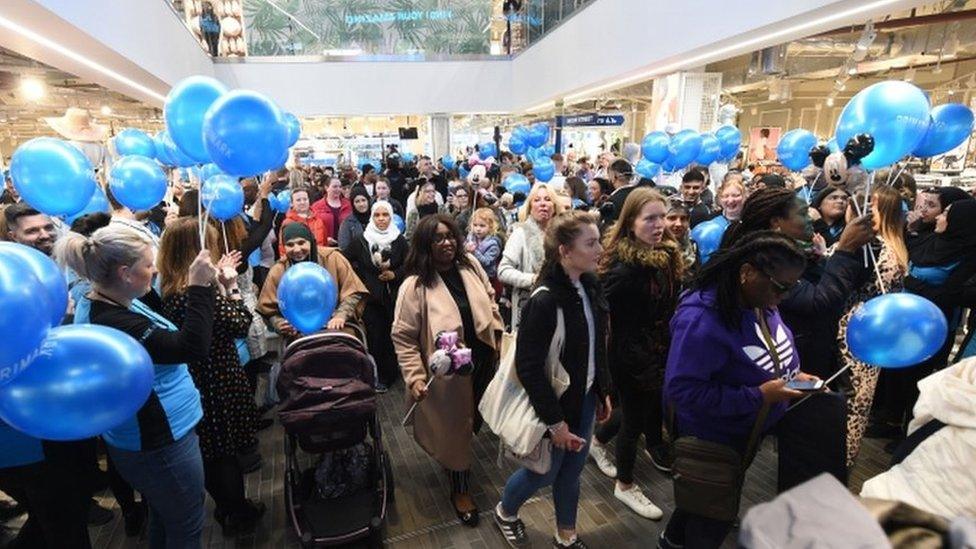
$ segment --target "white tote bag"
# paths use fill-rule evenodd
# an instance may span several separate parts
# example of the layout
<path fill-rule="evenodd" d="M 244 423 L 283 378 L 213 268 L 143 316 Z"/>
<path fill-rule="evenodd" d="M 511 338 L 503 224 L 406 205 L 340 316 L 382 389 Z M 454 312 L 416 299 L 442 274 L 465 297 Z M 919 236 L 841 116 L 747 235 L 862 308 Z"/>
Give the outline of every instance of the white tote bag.
<path fill-rule="evenodd" d="M 496 373 L 486 389 L 479 405 L 479 409 L 485 422 L 500 438 L 504 446 L 513 454 L 519 456 L 528 456 L 536 449 L 547 431 L 547 427 L 537 415 L 531 404 L 527 393 L 518 377 L 515 365 L 516 345 L 511 345 L 507 352 L 502 356 Z M 569 388 L 569 376 L 559 360 L 565 338 L 565 328 L 563 310 L 557 306 L 557 318 L 556 327 L 550 346 L 545 367 L 557 399 Z M 540 291 L 549 291 L 546 287 L 540 286 L 532 294 L 533 296 Z"/>

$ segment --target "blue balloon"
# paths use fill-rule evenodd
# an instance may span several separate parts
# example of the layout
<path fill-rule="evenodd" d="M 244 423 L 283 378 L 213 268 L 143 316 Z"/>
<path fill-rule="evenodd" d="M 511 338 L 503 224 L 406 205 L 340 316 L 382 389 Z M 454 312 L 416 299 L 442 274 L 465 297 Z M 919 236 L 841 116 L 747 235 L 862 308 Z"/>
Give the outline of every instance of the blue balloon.
<path fill-rule="evenodd" d="M 846 340 L 853 356 L 864 363 L 883 368 L 903 368 L 919 364 L 934 355 L 946 341 L 948 330 L 946 318 L 936 305 L 923 297 L 907 293 L 890 293 L 870 299 L 854 312 L 848 326 Z"/>
<path fill-rule="evenodd" d="M 974 120 L 974 114 L 969 108 L 962 104 L 956 103 L 935 106 L 931 111 L 931 123 L 924 137 L 912 154 L 917 157 L 924 158 L 941 154 L 949 151 L 960 145 L 972 132 Z"/>
<path fill-rule="evenodd" d="M 154 379 L 154 367 L 148 353 L 142 345 L 126 333 L 109 327 L 91 324 L 64 325 L 52 329 L 36 359 L 11 382 L 0 388 L 0 419 L 17 429 L 34 437 L 49 440 L 77 440 L 97 436 L 133 418 L 149 397 Z"/>
<path fill-rule="evenodd" d="M 645 158 L 641 158 L 637 163 L 634 170 L 643 178 L 652 179 L 661 172 L 661 166 L 648 160 Z"/>
<path fill-rule="evenodd" d="M 456 164 L 454 157 L 449 154 L 445 154 L 441 159 L 442 164 L 446 170 L 452 170 L 455 168 Z"/>
<path fill-rule="evenodd" d="M 497 158 L 498 152 L 496 144 L 492 141 L 488 141 L 479 145 L 479 156 L 482 160 L 486 160 L 489 158 Z"/>
<path fill-rule="evenodd" d="M 110 213 L 111 209 L 106 195 L 104 191 L 100 186 L 96 186 L 95 190 L 88 204 L 79 211 L 65 217 L 65 221 L 69 225 L 79 218 L 86 215 L 99 212 L 104 213 Z"/>
<path fill-rule="evenodd" d="M 685 167 L 696 159 L 701 151 L 703 139 L 698 133 L 693 130 L 687 129 L 679 132 L 673 136 L 669 145 L 670 158 L 674 166 L 679 169 Z"/>
<path fill-rule="evenodd" d="M 532 171 L 537 181 L 546 182 L 551 180 L 555 173 L 555 166 L 552 160 L 547 157 L 537 157 L 536 162 L 533 163 Z"/>
<path fill-rule="evenodd" d="M 110 173 L 110 188 L 114 197 L 122 204 L 134 211 L 148 210 L 158 205 L 165 195 L 167 188 L 167 180 L 164 172 L 153 160 L 147 157 L 131 155 L 120 158 L 113 166 Z"/>
<path fill-rule="evenodd" d="M 167 96 L 164 106 L 164 117 L 169 134 L 178 150 L 197 163 L 207 162 L 211 159 L 204 145 L 203 133 L 204 117 L 210 107 L 229 90 L 221 82 L 213 78 L 197 75 L 183 79 L 172 88 Z"/>
<path fill-rule="evenodd" d="M 287 142 L 289 147 L 295 144 L 301 136 L 301 124 L 298 118 L 292 113 L 284 113 L 284 119 L 288 134 Z"/>
<path fill-rule="evenodd" d="M 163 149 L 162 153 L 169 165 L 179 167 L 185 167 L 194 166 L 197 162 L 183 152 L 176 146 L 167 130 L 163 130 L 160 134 L 157 134 L 157 153 L 159 153 L 158 147 L 160 143 Z"/>
<path fill-rule="evenodd" d="M 811 161 L 809 155 L 811 149 L 817 145 L 817 137 L 810 131 L 803 129 L 793 129 L 781 136 L 776 149 L 778 159 L 784 166 L 793 171 L 799 171 L 809 165 Z"/>
<path fill-rule="evenodd" d="M 506 176 L 502 183 L 508 193 L 521 193 L 528 195 L 531 189 L 531 184 L 527 177 L 521 173 L 513 172 Z"/>
<path fill-rule="evenodd" d="M 415 154 L 409 151 L 405 151 L 401 153 L 401 161 L 405 163 L 413 163 L 415 160 Z"/>
<path fill-rule="evenodd" d="M 218 166 L 212 163 L 208 163 L 203 165 L 200 169 L 199 176 L 201 181 L 205 181 L 216 175 L 223 173 Z"/>
<path fill-rule="evenodd" d="M 156 157 L 156 148 L 155 143 L 152 138 L 144 132 L 140 130 L 132 128 L 125 128 L 114 139 L 114 145 L 119 156 L 136 155 L 152 158 Z"/>
<path fill-rule="evenodd" d="M 402 217 L 398 214 L 393 214 L 392 218 L 393 222 L 402 234 L 405 230 L 405 223 Z"/>
<path fill-rule="evenodd" d="M 861 165 L 866 169 L 871 170 L 890 165 L 915 150 L 925 135 L 930 123 L 930 104 L 924 92 L 912 84 L 902 81 L 887 81 L 874 84 L 857 93 L 844 108 L 839 118 L 836 129 L 836 139 L 838 144 L 843 146 L 849 139 L 857 134 L 866 133 L 873 136 L 875 143 L 873 151 L 861 160 Z"/>
<path fill-rule="evenodd" d="M 234 90 L 224 95 L 211 106 L 204 119 L 204 141 L 207 152 L 215 164 L 228 174 L 235 176 L 251 176 L 277 167 L 282 154 L 288 147 L 288 136 L 281 112 L 273 102 L 259 93 L 245 90 Z"/>
<path fill-rule="evenodd" d="M 667 157 L 661 164 L 663 172 L 668 173 L 673 173 L 681 168 L 676 167 L 673 161 L 673 158 Z"/>
<path fill-rule="evenodd" d="M 208 212 L 210 216 L 221 221 L 226 221 L 233 218 L 241 213 L 244 205 L 244 196 L 243 189 L 236 177 L 223 174 L 218 174 L 204 182 L 201 191 L 201 200 L 204 207 Z"/>
<path fill-rule="evenodd" d="M 833 153 L 840 152 L 840 147 L 839 147 L 835 138 L 831 138 L 827 143 L 826 145 L 831 154 Z"/>
<path fill-rule="evenodd" d="M 671 139 L 666 132 L 660 131 L 653 131 L 644 136 L 641 145 L 642 156 L 651 162 L 661 164 L 671 155 L 668 149 Z"/>
<path fill-rule="evenodd" d="M 702 144 L 701 149 L 695 161 L 697 164 L 706 167 L 720 158 L 721 152 L 721 144 L 715 136 L 709 133 L 701 134 L 702 140 Z"/>
<path fill-rule="evenodd" d="M 461 179 L 466 179 L 470 171 L 467 167 L 465 163 L 462 163 L 458 168 L 459 175 Z"/>
<path fill-rule="evenodd" d="M 549 133 L 549 128 L 548 124 L 540 122 L 533 125 L 529 131 L 526 141 L 530 147 L 541 147 L 548 141 Z"/>
<path fill-rule="evenodd" d="M 696 242 L 701 260 L 701 264 L 705 264 L 713 253 L 718 250 L 725 231 L 728 225 L 727 221 L 723 223 L 717 219 L 701 222 L 692 229 L 691 234 L 691 238 Z M 723 221 L 724 217 L 719 216 Z"/>
<path fill-rule="evenodd" d="M 361 159 L 358 163 L 359 170 L 361 171 L 365 168 L 364 167 L 368 165 L 373 167 L 374 168 L 376 167 L 375 162 L 367 158 L 365 159 Z"/>
<path fill-rule="evenodd" d="M 49 215 L 68 215 L 73 214 L 84 208 L 92 198 L 96 186 L 94 172 L 90 161 L 79 149 L 64 141 L 48 137 L 38 137 L 30 140 L 18 147 L 13 154 L 10 166 L 10 174 L 16 189 L 24 201 L 39 211 Z"/>
<path fill-rule="evenodd" d="M 555 150 L 554 146 L 550 145 L 544 145 L 539 147 L 538 151 L 540 155 L 550 158 L 555 154 Z"/>
<path fill-rule="evenodd" d="M 39 283 L 38 288 L 42 288 L 46 298 L 51 326 L 59 326 L 67 310 L 68 302 L 68 288 L 64 274 L 55 262 L 45 254 L 31 247 L 11 242 L 0 242 L 0 263 L 19 260 L 28 267 Z M 39 304 L 34 306 L 39 308 Z"/>
<path fill-rule="evenodd" d="M 321 329 L 331 317 L 336 305 L 337 287 L 330 273 L 319 264 L 306 261 L 294 265 L 286 270 L 277 288 L 277 297 L 280 310 L 289 323 L 299 331 L 306 334 L 315 332 Z"/>
<path fill-rule="evenodd" d="M 17 255 L 10 253 L 0 253 L 0 329 L 4 335 L 4 343 L 0 347 L 0 385 L 7 383 L 27 367 L 44 340 L 51 326 L 52 306 L 48 300 L 47 292 L 38 292 L 41 282 L 34 273 L 32 265 Z"/>
<path fill-rule="evenodd" d="M 288 211 L 290 207 L 291 197 L 291 190 L 284 190 L 268 198 L 274 198 L 274 202 L 271 203 L 274 210 L 280 213 L 284 213 Z"/>
<path fill-rule="evenodd" d="M 725 125 L 720 127 L 714 132 L 721 145 L 721 158 L 732 158 L 738 152 L 742 139 L 740 130 L 733 126 L 729 125 Z"/>
<path fill-rule="evenodd" d="M 510 150 L 513 154 L 520 155 L 524 154 L 528 148 L 528 146 L 524 139 L 521 137 L 513 134 L 509 139 L 508 145 Z"/>

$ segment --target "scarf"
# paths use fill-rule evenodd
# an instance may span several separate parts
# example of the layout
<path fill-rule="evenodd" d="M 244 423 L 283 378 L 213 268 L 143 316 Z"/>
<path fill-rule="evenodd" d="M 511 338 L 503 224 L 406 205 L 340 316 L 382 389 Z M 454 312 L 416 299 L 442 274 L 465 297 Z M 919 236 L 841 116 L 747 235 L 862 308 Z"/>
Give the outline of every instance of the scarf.
<path fill-rule="evenodd" d="M 652 268 L 665 275 L 672 288 L 680 281 L 686 268 L 683 251 L 675 241 L 665 240 L 652 247 L 635 243 L 631 238 L 620 238 L 611 256 L 620 262 Z"/>
<path fill-rule="evenodd" d="M 389 247 L 400 235 L 400 230 L 394 222 L 392 218 L 394 214 L 391 203 L 381 200 L 373 204 L 370 215 L 370 219 L 364 231 L 363 236 L 369 245 L 371 252 L 374 247 L 381 249 Z M 390 223 L 386 230 L 381 230 L 377 227 L 372 219 L 372 214 L 379 209 L 383 209 L 387 211 L 391 217 Z"/>
<path fill-rule="evenodd" d="M 371 211 L 369 204 L 371 202 L 369 194 L 362 185 L 355 185 L 352 189 L 349 199 L 351 204 L 353 202 L 352 213 L 364 228 L 370 221 Z M 367 211 L 362 213 L 361 213 L 354 207 L 355 199 L 360 196 L 367 198 L 368 204 Z"/>
<path fill-rule="evenodd" d="M 293 222 L 285 225 L 282 230 L 282 241 L 286 243 L 290 240 L 297 238 L 301 238 L 307 240 L 310 244 L 310 252 L 309 257 L 304 261 L 310 261 L 317 264 L 317 248 L 316 241 L 309 227 L 303 223 L 299 222 Z M 289 263 L 292 263 L 289 259 Z"/>
<path fill-rule="evenodd" d="M 912 244 L 910 251 L 910 258 L 913 265 L 920 266 L 939 266 L 957 262 L 976 252 L 976 199 L 966 199 L 953 202 L 947 214 L 947 227 L 944 233 L 931 233 L 917 237 Z"/>

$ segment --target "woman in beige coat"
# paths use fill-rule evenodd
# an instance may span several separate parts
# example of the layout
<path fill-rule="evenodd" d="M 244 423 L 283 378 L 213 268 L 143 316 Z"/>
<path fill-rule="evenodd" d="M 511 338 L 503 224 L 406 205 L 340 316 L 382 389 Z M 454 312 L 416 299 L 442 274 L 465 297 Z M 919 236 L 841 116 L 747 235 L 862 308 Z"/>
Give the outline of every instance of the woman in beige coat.
<path fill-rule="evenodd" d="M 412 401 L 418 402 L 414 417 L 414 436 L 420 446 L 449 472 L 451 479 L 451 500 L 459 519 L 468 526 L 477 526 L 479 512 L 469 493 L 468 483 L 471 460 L 471 440 L 480 423 L 476 408 L 481 395 L 494 373 L 497 347 L 502 325 L 491 284 L 477 260 L 463 252 L 463 237 L 453 218 L 445 214 L 431 214 L 419 222 L 413 235 L 404 269 L 407 276 L 401 286 L 395 310 L 392 336 L 404 379 Z M 472 349 L 473 375 L 437 379 L 427 387 L 430 376 L 428 361 L 436 349 L 435 338 L 441 331 L 455 331 L 466 347 Z"/>

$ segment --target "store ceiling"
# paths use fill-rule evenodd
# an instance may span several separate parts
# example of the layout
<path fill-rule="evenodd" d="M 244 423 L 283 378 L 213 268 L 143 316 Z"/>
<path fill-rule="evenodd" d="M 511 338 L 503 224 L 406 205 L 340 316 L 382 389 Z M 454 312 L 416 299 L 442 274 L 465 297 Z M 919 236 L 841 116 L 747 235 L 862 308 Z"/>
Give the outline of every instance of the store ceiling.
<path fill-rule="evenodd" d="M 0 139 L 12 139 L 15 144 L 34 137 L 55 134 L 42 118 L 62 116 L 68 107 L 79 107 L 88 109 L 97 123 L 111 125 L 116 132 L 125 127 L 137 127 L 153 131 L 162 127 L 160 109 L 149 107 L 122 94 L 108 90 L 96 84 L 82 80 L 73 75 L 37 62 L 6 49 L 0 47 Z M 40 84 L 41 97 L 30 97 L 25 88 L 24 80 Z"/>
<path fill-rule="evenodd" d="M 840 104 L 864 87 L 880 80 L 893 79 L 910 80 L 933 93 L 933 101 L 973 88 L 976 79 L 976 0 L 956 0 L 922 7 L 912 11 L 894 14 L 882 21 L 874 21 L 874 31 L 863 27 L 841 29 L 789 43 L 766 51 L 737 57 L 707 66 L 706 71 L 721 72 L 726 99 L 740 106 L 759 105 L 772 102 L 786 102 L 792 99 L 825 99 L 832 97 Z"/>

